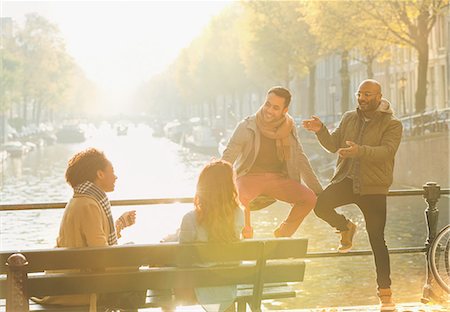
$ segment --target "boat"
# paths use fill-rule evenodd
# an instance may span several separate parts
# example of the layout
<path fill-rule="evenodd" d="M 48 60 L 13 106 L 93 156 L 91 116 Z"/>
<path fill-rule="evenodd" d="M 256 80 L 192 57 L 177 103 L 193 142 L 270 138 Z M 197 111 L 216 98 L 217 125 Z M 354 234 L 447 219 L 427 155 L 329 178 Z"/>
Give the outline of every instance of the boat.
<path fill-rule="evenodd" d="M 56 132 L 57 142 L 62 143 L 75 143 L 84 142 L 86 139 L 84 131 L 77 125 L 65 125 Z"/>
<path fill-rule="evenodd" d="M 191 133 L 185 133 L 183 142 L 185 146 L 195 151 L 203 153 L 208 153 L 216 152 L 218 143 L 216 138 L 214 135 L 213 130 L 209 127 L 201 125 L 197 125 L 192 128 Z"/>
<path fill-rule="evenodd" d="M 127 135 L 128 131 L 128 126 L 121 124 L 116 127 L 116 132 L 118 136 L 122 136 Z"/>
<path fill-rule="evenodd" d="M 5 169 L 6 165 L 6 161 L 8 156 L 8 152 L 6 150 L 0 149 L 0 174 Z"/>
<path fill-rule="evenodd" d="M 176 143 L 179 143 L 185 128 L 185 127 L 181 122 L 176 119 L 167 123 L 163 128 L 165 136 L 170 140 Z"/>

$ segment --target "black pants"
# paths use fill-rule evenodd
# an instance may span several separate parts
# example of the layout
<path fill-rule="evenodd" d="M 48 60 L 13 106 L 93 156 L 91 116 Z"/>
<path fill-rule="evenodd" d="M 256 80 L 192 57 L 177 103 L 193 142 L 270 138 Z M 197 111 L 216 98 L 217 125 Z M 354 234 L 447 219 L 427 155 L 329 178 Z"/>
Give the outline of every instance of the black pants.
<path fill-rule="evenodd" d="M 316 215 L 338 230 L 347 230 L 347 225 L 348 219 L 335 211 L 336 208 L 344 205 L 353 203 L 357 205 L 363 213 L 372 250 L 374 255 L 377 277 L 377 283 L 379 288 L 389 288 L 391 284 L 390 275 L 390 264 L 389 255 L 384 237 L 384 231 L 386 220 L 386 195 L 381 194 L 371 195 L 361 195 L 353 193 L 353 181 L 347 178 L 338 183 L 329 185 L 319 196 L 314 210 Z"/>

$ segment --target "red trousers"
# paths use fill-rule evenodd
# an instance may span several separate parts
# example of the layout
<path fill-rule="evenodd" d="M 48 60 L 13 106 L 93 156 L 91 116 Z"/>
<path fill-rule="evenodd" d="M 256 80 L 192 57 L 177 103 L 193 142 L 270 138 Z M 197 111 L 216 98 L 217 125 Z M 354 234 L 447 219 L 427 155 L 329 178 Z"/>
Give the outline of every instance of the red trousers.
<path fill-rule="evenodd" d="M 290 203 L 292 207 L 287 217 L 278 227 L 273 234 L 278 237 L 289 237 L 293 235 L 300 225 L 303 220 L 315 206 L 316 202 L 316 196 L 312 190 L 296 181 L 285 176 L 279 173 L 252 173 L 237 178 L 237 184 L 240 202 L 245 206 L 246 212 L 245 226 L 250 226 L 250 220 L 249 203 L 259 195 L 266 195 L 284 202 Z"/>

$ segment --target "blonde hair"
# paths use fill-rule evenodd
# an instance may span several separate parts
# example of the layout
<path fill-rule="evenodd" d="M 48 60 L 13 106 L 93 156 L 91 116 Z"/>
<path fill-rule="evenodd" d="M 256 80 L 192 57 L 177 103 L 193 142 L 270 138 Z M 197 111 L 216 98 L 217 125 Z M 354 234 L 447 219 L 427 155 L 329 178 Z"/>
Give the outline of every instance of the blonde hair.
<path fill-rule="evenodd" d="M 235 182 L 235 177 L 232 165 L 228 162 L 221 160 L 214 160 L 206 165 L 201 172 L 198 180 L 196 193 L 194 199 L 197 222 L 206 229 L 209 241 L 220 242 L 230 242 L 239 240 L 239 236 L 235 231 L 235 217 L 238 209 L 240 209 Z"/>

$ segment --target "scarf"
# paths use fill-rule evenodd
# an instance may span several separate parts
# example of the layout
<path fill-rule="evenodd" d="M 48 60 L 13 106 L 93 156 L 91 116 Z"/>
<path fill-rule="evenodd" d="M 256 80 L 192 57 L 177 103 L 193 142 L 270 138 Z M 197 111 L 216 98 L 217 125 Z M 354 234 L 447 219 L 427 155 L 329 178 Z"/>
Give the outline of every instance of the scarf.
<path fill-rule="evenodd" d="M 117 245 L 117 238 L 114 224 L 111 211 L 111 206 L 105 192 L 98 187 L 90 181 L 86 181 L 78 185 L 74 189 L 74 194 L 80 194 L 87 195 L 94 198 L 99 204 L 105 213 L 108 219 L 110 228 L 110 232 L 108 236 L 108 245 Z"/>
<path fill-rule="evenodd" d="M 256 112 L 256 123 L 258 128 L 263 135 L 268 138 L 276 140 L 277 156 L 279 160 L 284 161 L 290 158 L 290 143 L 289 136 L 294 126 L 294 122 L 291 116 L 286 113 L 281 119 L 267 123 L 264 119 L 262 109 L 264 108 L 262 107 Z"/>

